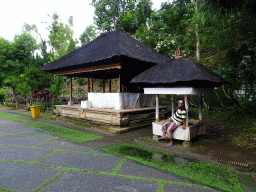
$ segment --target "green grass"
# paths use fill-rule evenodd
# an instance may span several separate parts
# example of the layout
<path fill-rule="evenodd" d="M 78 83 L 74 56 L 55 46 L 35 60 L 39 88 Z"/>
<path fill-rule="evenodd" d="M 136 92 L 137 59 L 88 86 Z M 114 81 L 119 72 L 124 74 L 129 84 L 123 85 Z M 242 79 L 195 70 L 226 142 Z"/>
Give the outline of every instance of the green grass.
<path fill-rule="evenodd" d="M 40 112 L 40 118 L 44 118 L 53 117 L 53 118 L 57 116 L 56 115 L 52 115 L 52 112 L 48 111 L 49 112 Z M 18 113 L 25 114 L 26 115 L 30 115 L 32 118 L 32 114 L 31 111 L 18 111 Z"/>
<path fill-rule="evenodd" d="M 15 121 L 26 120 L 30 120 L 30 118 L 23 117 L 19 116 L 4 112 L 0 112 L 0 117 L 11 121 Z"/>
<path fill-rule="evenodd" d="M 34 122 L 21 123 L 23 124 L 34 128 L 51 134 L 67 139 L 70 141 L 75 141 L 79 143 L 81 143 L 94 140 L 101 139 L 103 138 L 103 136 L 93 135 L 95 134 L 87 133 L 82 131 L 74 130 L 70 128 L 67 128 L 51 124 L 43 122 L 38 121 L 34 121 Z"/>
<path fill-rule="evenodd" d="M 102 149 L 103 150 L 135 161 L 172 173 L 185 177 L 210 186 L 219 188 L 228 191 L 244 191 L 241 185 L 235 172 L 235 170 L 224 167 L 213 165 L 209 163 L 205 163 L 189 162 L 186 166 L 180 165 L 173 163 L 168 163 L 154 159 L 150 158 L 149 159 L 137 156 L 132 156 L 128 153 L 120 153 L 120 149 L 123 147 L 133 147 L 145 151 L 145 153 L 169 154 L 164 152 L 160 152 L 156 150 L 146 148 L 126 143 L 121 144 L 110 147 Z"/>
<path fill-rule="evenodd" d="M 149 136 L 144 136 L 146 137 L 139 137 L 136 139 L 134 140 L 146 140 L 150 141 L 159 142 L 154 140 Z"/>

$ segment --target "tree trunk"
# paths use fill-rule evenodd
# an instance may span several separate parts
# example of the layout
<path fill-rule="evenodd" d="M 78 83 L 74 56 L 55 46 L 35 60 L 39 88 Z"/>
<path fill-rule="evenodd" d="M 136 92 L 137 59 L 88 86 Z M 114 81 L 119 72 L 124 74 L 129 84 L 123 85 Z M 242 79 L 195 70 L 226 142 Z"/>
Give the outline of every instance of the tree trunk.
<path fill-rule="evenodd" d="M 13 92 L 14 98 L 16 102 L 16 109 L 19 109 L 20 107 L 19 102 L 17 96 L 17 94 L 15 88 L 13 88 Z"/>
<path fill-rule="evenodd" d="M 198 31 L 198 26 L 196 26 L 196 55 L 198 62 L 200 59 L 199 44 Z M 197 12 L 197 1 L 195 1 L 195 12 Z"/>

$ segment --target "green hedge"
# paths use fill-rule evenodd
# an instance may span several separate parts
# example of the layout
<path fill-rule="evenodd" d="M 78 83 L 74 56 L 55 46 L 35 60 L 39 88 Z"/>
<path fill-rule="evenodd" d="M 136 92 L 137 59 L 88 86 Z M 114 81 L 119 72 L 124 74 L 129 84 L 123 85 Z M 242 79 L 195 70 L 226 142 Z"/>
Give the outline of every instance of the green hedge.
<path fill-rule="evenodd" d="M 0 102 L 2 105 L 3 101 L 7 101 L 8 97 L 7 92 L 8 91 L 4 89 L 0 89 Z"/>

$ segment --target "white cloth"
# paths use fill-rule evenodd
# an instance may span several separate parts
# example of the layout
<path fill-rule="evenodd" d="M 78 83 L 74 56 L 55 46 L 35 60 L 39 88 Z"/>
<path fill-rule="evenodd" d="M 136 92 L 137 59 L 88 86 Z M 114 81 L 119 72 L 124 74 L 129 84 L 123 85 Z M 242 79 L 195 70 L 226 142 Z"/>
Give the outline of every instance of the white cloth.
<path fill-rule="evenodd" d="M 112 108 L 116 110 L 124 109 L 128 109 L 139 108 L 149 106 L 155 106 L 155 96 L 153 95 L 146 95 L 142 93 L 96 93 L 90 92 L 92 93 L 88 93 L 88 100 L 92 102 L 92 107 L 101 108 Z"/>

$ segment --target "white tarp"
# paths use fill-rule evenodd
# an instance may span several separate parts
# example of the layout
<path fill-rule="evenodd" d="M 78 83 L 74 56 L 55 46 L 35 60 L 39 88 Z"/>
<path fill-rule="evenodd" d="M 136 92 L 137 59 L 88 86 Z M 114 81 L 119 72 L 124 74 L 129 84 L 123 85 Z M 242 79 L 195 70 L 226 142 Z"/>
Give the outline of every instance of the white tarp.
<path fill-rule="evenodd" d="M 92 107 L 101 108 L 112 108 L 116 110 L 125 109 L 141 108 L 142 107 L 151 106 L 151 107 L 155 106 L 155 96 L 153 95 L 146 95 L 142 93 L 96 93 L 90 92 L 92 93 L 88 93 L 88 100 L 92 102 Z"/>

